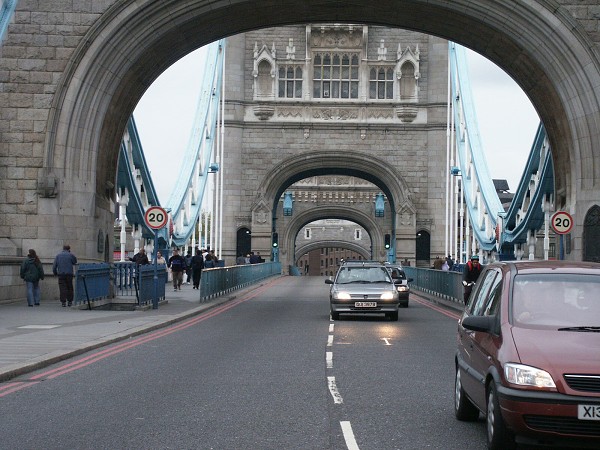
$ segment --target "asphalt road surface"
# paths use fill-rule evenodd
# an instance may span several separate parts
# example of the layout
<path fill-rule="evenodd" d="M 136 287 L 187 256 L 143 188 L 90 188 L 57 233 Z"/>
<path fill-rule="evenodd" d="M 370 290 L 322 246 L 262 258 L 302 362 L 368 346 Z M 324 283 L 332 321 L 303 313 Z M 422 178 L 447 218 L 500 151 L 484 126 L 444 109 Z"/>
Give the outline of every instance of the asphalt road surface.
<path fill-rule="evenodd" d="M 89 353 L 14 380 L 27 382 L 27 387 L 0 398 L 0 449 L 347 449 L 376 450 L 399 449 L 485 449 L 485 422 L 460 423 L 453 416 L 454 354 L 457 315 L 411 296 L 410 307 L 400 310 L 400 320 L 394 323 L 381 316 L 342 316 L 342 320 L 333 322 L 329 319 L 328 288 L 322 277 L 285 277 L 268 283 L 261 289 L 184 322 Z"/>

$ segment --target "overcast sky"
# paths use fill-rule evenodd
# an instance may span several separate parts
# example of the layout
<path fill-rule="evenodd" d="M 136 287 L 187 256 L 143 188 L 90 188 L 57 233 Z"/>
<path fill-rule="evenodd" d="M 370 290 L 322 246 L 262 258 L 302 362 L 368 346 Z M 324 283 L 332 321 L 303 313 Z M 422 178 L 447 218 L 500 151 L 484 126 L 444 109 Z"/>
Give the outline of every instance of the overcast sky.
<path fill-rule="evenodd" d="M 180 169 L 194 120 L 202 73 L 202 56 L 199 50 L 183 58 L 162 74 L 148 90 L 137 105 L 134 114 L 144 151 L 161 204 L 165 205 Z M 479 55 L 469 51 L 469 65 L 473 96 L 476 107 L 481 140 L 485 152 L 490 175 L 495 179 L 507 179 L 512 193 L 516 190 L 539 123 L 539 118 L 527 97 L 511 78 L 495 65 Z"/>

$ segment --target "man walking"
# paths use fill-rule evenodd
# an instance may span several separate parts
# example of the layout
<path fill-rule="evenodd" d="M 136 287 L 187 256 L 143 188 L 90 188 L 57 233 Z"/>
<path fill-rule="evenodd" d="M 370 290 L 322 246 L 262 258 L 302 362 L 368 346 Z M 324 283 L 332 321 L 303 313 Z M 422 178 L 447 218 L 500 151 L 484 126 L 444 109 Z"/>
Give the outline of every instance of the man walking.
<path fill-rule="evenodd" d="M 168 265 L 172 272 L 172 276 L 174 291 L 181 290 L 181 285 L 183 281 L 183 274 L 186 268 L 185 258 L 179 255 L 179 251 L 176 247 L 173 251 L 173 255 L 169 258 Z"/>
<path fill-rule="evenodd" d="M 70 245 L 63 245 L 63 251 L 56 256 L 53 265 L 53 274 L 58 276 L 58 280 L 60 296 L 60 300 L 63 307 L 67 306 L 72 306 L 74 295 L 73 283 L 74 267 L 77 263 L 77 257 L 70 252 Z"/>

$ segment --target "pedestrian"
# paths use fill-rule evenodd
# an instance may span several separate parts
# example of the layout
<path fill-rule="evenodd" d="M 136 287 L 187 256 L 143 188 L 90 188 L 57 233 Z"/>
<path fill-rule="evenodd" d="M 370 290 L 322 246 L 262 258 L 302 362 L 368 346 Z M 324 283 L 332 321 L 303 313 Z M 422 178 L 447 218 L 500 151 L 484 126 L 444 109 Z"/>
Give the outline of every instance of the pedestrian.
<path fill-rule="evenodd" d="M 77 263 L 77 259 L 75 255 L 70 252 L 70 245 L 64 245 L 62 251 L 55 258 L 53 265 L 53 274 L 58 276 L 58 281 L 60 296 L 60 300 L 63 307 L 67 306 L 72 306 L 74 295 L 73 283 L 74 271 L 74 267 Z"/>
<path fill-rule="evenodd" d="M 256 264 L 260 263 L 260 258 L 259 254 L 254 254 L 256 253 L 252 252 L 250 254 L 250 261 L 249 259 L 250 264 Z"/>
<path fill-rule="evenodd" d="M 446 259 L 446 261 L 448 265 L 449 270 L 452 270 L 454 265 L 454 261 L 451 256 L 452 255 L 448 255 Z"/>
<path fill-rule="evenodd" d="M 246 264 L 246 260 L 242 253 L 238 253 L 238 255 L 236 259 L 236 265 L 244 265 Z"/>
<path fill-rule="evenodd" d="M 465 266 L 463 273 L 464 297 L 464 303 L 467 303 L 472 290 L 473 286 L 476 282 L 483 268 L 479 262 L 479 256 L 475 254 L 472 255 L 470 260 Z"/>
<path fill-rule="evenodd" d="M 193 257 L 190 249 L 188 251 L 185 257 L 186 267 L 185 274 L 186 272 L 186 279 L 185 284 L 190 284 L 190 282 L 192 278 L 192 259 Z"/>
<path fill-rule="evenodd" d="M 140 248 L 139 251 L 129 260 L 136 264 L 136 267 L 142 265 L 146 265 L 150 264 L 150 262 L 144 248 Z"/>
<path fill-rule="evenodd" d="M 27 258 L 22 263 L 20 271 L 20 277 L 26 282 L 27 292 L 27 301 L 29 307 L 40 306 L 40 290 L 39 281 L 44 279 L 44 273 L 42 264 L 34 249 L 29 249 Z"/>
<path fill-rule="evenodd" d="M 449 271 L 449 267 L 448 262 L 447 260 L 444 260 L 441 268 L 442 271 Z"/>
<path fill-rule="evenodd" d="M 196 251 L 196 255 L 192 257 L 191 261 L 192 271 L 193 285 L 193 289 L 199 289 L 199 285 L 201 277 L 202 271 L 204 268 L 204 258 L 202 257 L 202 253 L 198 248 Z"/>
<path fill-rule="evenodd" d="M 442 269 L 443 261 L 439 256 L 436 256 L 436 257 L 433 264 L 433 269 L 437 270 L 441 270 Z"/>
<path fill-rule="evenodd" d="M 162 255 L 162 253 L 161 251 L 157 251 L 157 256 L 156 260 L 157 264 L 162 264 L 166 266 L 167 263 L 165 259 Z"/>
<path fill-rule="evenodd" d="M 183 274 L 186 268 L 185 258 L 179 255 L 179 251 L 176 247 L 173 251 L 173 255 L 169 259 L 168 263 L 168 267 L 171 268 L 172 276 L 174 291 L 181 290 L 181 285 L 183 281 Z"/>

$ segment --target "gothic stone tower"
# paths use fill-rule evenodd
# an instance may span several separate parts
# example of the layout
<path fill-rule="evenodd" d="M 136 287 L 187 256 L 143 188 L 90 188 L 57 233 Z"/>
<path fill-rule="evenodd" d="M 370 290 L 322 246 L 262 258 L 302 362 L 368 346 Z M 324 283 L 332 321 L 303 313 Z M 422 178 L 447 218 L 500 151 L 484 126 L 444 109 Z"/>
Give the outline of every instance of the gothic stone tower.
<path fill-rule="evenodd" d="M 278 232 L 283 267 L 294 262 L 294 239 L 304 225 L 312 220 L 338 218 L 356 221 L 371 234 L 373 258 L 386 259 L 383 241 L 384 233 L 393 233 L 396 259 L 415 261 L 417 254 L 440 255 L 444 252 L 445 220 L 445 192 L 448 44 L 445 40 L 414 32 L 377 26 L 330 24 L 313 24 L 263 29 L 228 38 L 226 47 L 224 187 L 225 191 L 223 253 L 225 261 L 234 261 L 237 230 L 243 227 L 252 231 L 252 248 L 265 257 L 271 253 L 271 232 Z M 285 190 L 293 183 L 314 175 L 351 175 L 374 183 L 386 197 L 384 216 L 376 216 L 374 204 L 370 213 L 347 202 L 307 211 L 295 210 L 293 219 L 283 216 L 281 198 Z M 417 234 L 428 235 L 430 248 L 418 249 Z M 430 264 L 422 257 L 422 264 Z"/>

